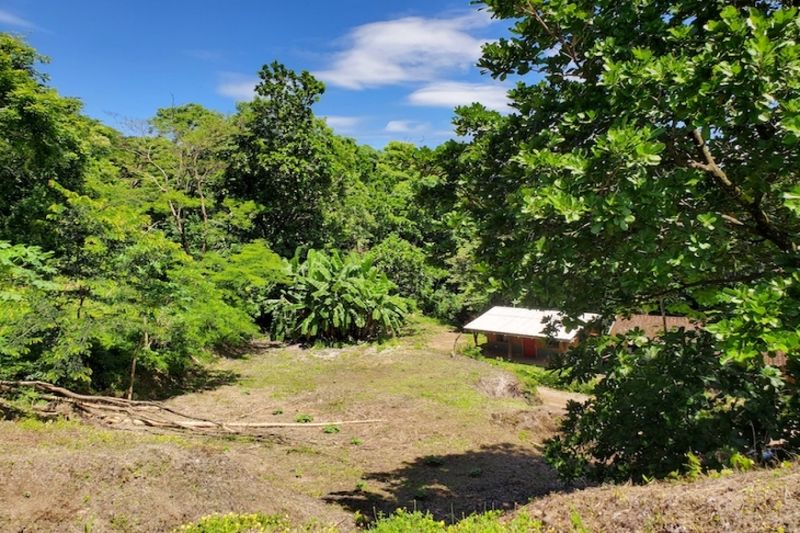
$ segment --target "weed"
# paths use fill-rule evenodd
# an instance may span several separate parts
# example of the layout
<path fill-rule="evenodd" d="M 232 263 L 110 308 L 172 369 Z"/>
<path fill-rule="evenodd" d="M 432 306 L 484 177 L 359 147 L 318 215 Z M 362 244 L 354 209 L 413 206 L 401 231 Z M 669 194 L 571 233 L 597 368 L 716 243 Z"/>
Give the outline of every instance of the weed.
<path fill-rule="evenodd" d="M 358 446 L 362 445 L 364 441 L 361 439 L 357 437 L 353 437 L 350 442 L 351 445 Z"/>
<path fill-rule="evenodd" d="M 295 419 L 296 422 L 301 423 L 309 423 L 313 421 L 314 420 L 313 416 L 306 414 L 299 414 Z"/>
<path fill-rule="evenodd" d="M 110 525 L 113 530 L 123 532 L 132 532 L 136 529 L 132 523 L 131 519 L 126 515 L 113 515 L 110 520 Z"/>
<path fill-rule="evenodd" d="M 362 492 L 366 491 L 367 487 L 367 483 L 363 480 L 359 480 L 356 484 L 355 488 L 357 492 Z"/>
<path fill-rule="evenodd" d="M 431 533 L 471 533 L 489 531 L 496 533 L 533 533 L 542 531 L 542 524 L 525 514 L 520 514 L 509 521 L 501 521 L 502 515 L 501 511 L 493 511 L 469 516 L 460 521 L 448 526 L 444 521 L 438 521 L 430 514 L 417 511 L 411 512 L 400 508 L 392 515 L 388 517 L 380 517 L 370 531 L 377 533 L 404 533 L 408 532 Z M 362 514 L 356 517 L 363 521 L 359 524 L 362 528 L 369 523 Z"/>
<path fill-rule="evenodd" d="M 340 427 L 334 424 L 330 424 L 325 426 L 324 425 L 323 432 L 327 434 L 332 434 L 339 433 L 340 431 Z"/>
<path fill-rule="evenodd" d="M 244 531 L 258 533 L 285 531 L 289 530 L 290 524 L 287 518 L 283 516 L 259 514 L 242 514 L 230 513 L 225 515 L 219 514 L 209 515 L 192 524 L 182 526 L 175 532 L 186 533 L 211 533 Z"/>
<path fill-rule="evenodd" d="M 690 480 L 696 480 L 702 473 L 702 464 L 698 456 L 691 452 L 687 452 L 686 456 L 687 458 L 687 463 L 685 464 L 686 472 L 685 477 Z"/>
<path fill-rule="evenodd" d="M 483 473 L 482 469 L 480 468 L 474 468 L 468 473 L 469 477 L 474 478 L 480 477 Z"/>
<path fill-rule="evenodd" d="M 573 530 L 577 533 L 588 533 L 589 531 L 585 525 L 581 516 L 575 509 L 570 512 L 570 521 L 573 527 Z"/>
<path fill-rule="evenodd" d="M 281 409 L 276 409 L 272 411 L 272 415 L 274 416 L 277 416 L 283 414 L 284 411 Z"/>
<path fill-rule="evenodd" d="M 730 465 L 734 470 L 743 471 L 741 472 L 752 470 L 755 466 L 755 462 L 748 457 L 738 452 L 733 454 L 730 458 Z"/>

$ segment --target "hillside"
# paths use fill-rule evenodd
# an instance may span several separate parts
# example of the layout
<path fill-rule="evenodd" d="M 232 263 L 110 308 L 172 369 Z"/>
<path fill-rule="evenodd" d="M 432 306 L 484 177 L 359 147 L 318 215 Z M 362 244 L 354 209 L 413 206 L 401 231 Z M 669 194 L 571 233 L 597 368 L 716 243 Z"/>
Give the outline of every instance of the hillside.
<path fill-rule="evenodd" d="M 0 530 L 48 531 L 61 526 L 73 530 L 163 531 L 214 512 L 254 512 L 287 514 L 294 523 L 317 522 L 351 528 L 356 510 L 369 517 L 403 507 L 429 510 L 442 519 L 490 509 L 512 509 L 534 497 L 564 488 L 540 458 L 536 446 L 553 431 L 555 407 L 531 405 L 524 397 L 491 397 L 479 388 L 478 381 L 514 379 L 484 362 L 449 354 L 454 336 L 442 327 L 426 323 L 410 336 L 381 345 L 362 345 L 342 349 L 263 346 L 248 354 L 219 360 L 209 371 L 200 390 L 168 399 L 169 406 L 219 420 L 294 421 L 303 414 L 317 421 L 352 419 L 384 419 L 383 423 L 337 427 L 327 434 L 320 428 L 275 429 L 265 440 L 150 433 L 138 428 L 97 428 L 78 422 L 0 422 Z"/>
<path fill-rule="evenodd" d="M 797 531 L 800 526 L 800 469 L 796 463 L 779 469 L 733 474 L 721 477 L 705 477 L 695 481 L 659 482 L 644 486 L 625 485 L 596 487 L 569 493 L 549 495 L 534 501 L 514 514 L 526 514 L 542 522 L 545 529 L 559 531 L 570 530 L 575 522 L 572 516 L 579 516 L 580 520 L 589 531 L 711 532 L 716 531 Z"/>
<path fill-rule="evenodd" d="M 542 388 L 546 401 L 532 403 L 493 384 L 515 380 L 491 364 L 449 354 L 455 335 L 438 325 L 423 322 L 410 336 L 381 345 L 363 345 L 341 349 L 262 345 L 245 355 L 220 359 L 212 366 L 201 389 L 166 400 L 171 407 L 217 419 L 293 421 L 304 414 L 316 421 L 378 418 L 386 422 L 367 425 L 339 426 L 329 434 L 320 428 L 274 429 L 266 439 L 222 438 L 151 432 L 138 428 L 100 428 L 77 422 L 0 422 L 0 531 L 84 531 L 165 531 L 212 513 L 259 513 L 285 515 L 294 524 L 330 525 L 344 531 L 354 528 L 358 514 L 369 518 L 403 507 L 425 511 L 449 522 L 475 512 L 516 509 L 535 497 L 534 502 L 520 510 L 558 531 L 570 527 L 574 510 L 591 530 L 713 531 L 726 524 L 738 531 L 773 529 L 800 521 L 800 472 L 795 468 L 735 475 L 693 483 L 661 483 L 643 487 L 617 486 L 573 490 L 561 484 L 540 458 L 538 446 L 554 429 L 560 405 L 571 394 Z"/>

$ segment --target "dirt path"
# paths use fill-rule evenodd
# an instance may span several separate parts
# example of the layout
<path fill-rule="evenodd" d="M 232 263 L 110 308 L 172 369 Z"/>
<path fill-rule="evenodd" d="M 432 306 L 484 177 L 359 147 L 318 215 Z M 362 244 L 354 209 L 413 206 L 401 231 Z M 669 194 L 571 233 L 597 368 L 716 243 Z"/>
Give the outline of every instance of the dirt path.
<path fill-rule="evenodd" d="M 579 402 L 584 402 L 590 397 L 584 394 L 558 390 L 542 386 L 540 386 L 536 389 L 543 406 L 554 409 L 565 410 L 567 402 L 571 400 Z"/>

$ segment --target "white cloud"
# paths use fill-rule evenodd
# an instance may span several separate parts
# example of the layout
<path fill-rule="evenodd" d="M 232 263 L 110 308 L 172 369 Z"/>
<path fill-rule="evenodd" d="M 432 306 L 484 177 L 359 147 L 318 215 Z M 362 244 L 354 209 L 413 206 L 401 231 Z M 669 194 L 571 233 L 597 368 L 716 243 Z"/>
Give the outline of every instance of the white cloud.
<path fill-rule="evenodd" d="M 386 125 L 384 129 L 386 132 L 393 133 L 418 133 L 428 131 L 430 128 L 430 124 L 426 122 L 407 120 L 391 120 Z"/>
<path fill-rule="evenodd" d="M 465 70 L 474 65 L 481 53 L 482 40 L 471 35 L 468 30 L 487 25 L 492 22 L 486 13 L 476 12 L 468 15 L 446 19 L 409 17 L 366 24 L 353 29 L 347 37 L 350 47 L 336 55 L 330 68 L 315 73 L 318 77 L 331 84 L 351 89 L 360 89 L 411 82 L 429 81 L 438 78 L 444 73 L 456 70 Z"/>
<path fill-rule="evenodd" d="M 479 102 L 488 108 L 499 111 L 508 111 L 507 88 L 496 84 L 490 84 L 459 82 L 448 81 L 431 83 L 409 94 L 408 100 L 412 105 L 436 107 L 446 107 L 450 108 L 461 105 L 467 105 L 475 102 Z"/>
<path fill-rule="evenodd" d="M 329 126 L 338 132 L 345 133 L 349 132 L 362 123 L 364 117 L 352 116 L 342 116 L 330 115 L 323 117 Z"/>
<path fill-rule="evenodd" d="M 223 81 L 217 87 L 218 94 L 240 101 L 249 101 L 253 99 L 254 95 L 254 90 L 257 83 L 257 79 L 237 74 L 226 73 L 222 75 Z"/>
<path fill-rule="evenodd" d="M 6 25 L 20 27 L 20 28 L 35 29 L 36 25 L 29 21 L 4 10 L 0 10 L 0 25 Z"/>

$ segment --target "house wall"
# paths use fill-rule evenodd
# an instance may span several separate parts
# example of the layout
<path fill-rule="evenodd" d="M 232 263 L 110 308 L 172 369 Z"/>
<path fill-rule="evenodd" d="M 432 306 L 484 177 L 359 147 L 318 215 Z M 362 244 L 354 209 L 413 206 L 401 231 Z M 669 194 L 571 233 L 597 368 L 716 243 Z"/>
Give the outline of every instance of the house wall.
<path fill-rule="evenodd" d="M 553 353 L 564 353 L 570 348 L 571 344 L 577 343 L 577 340 L 573 343 L 562 341 L 551 343 L 544 339 L 503 335 L 495 333 L 486 332 L 485 334 L 488 343 L 493 344 L 506 345 L 510 343 L 511 347 L 509 355 L 520 356 L 527 358 L 541 358 Z"/>

